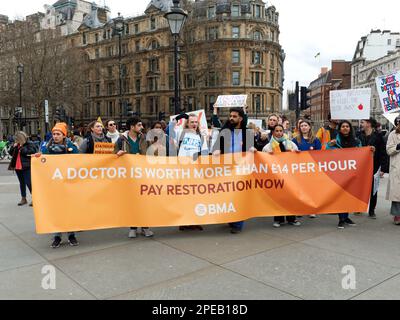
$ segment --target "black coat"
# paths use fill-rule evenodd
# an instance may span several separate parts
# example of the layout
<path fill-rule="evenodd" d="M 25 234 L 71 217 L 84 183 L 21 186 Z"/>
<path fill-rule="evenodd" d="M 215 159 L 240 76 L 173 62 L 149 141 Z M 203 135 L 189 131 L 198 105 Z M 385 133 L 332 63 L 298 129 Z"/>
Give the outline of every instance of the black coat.
<path fill-rule="evenodd" d="M 31 166 L 31 155 L 32 155 L 38 152 L 38 151 L 34 143 L 30 141 L 29 141 L 21 147 L 21 156 L 22 170 L 29 170 Z M 10 150 L 10 154 L 12 155 L 12 159 L 9 168 L 13 170 L 15 169 L 18 155 L 19 148 L 17 147 L 12 147 Z"/>
<path fill-rule="evenodd" d="M 381 170 L 385 172 L 386 171 L 388 158 L 386 151 L 386 144 L 381 134 L 374 132 L 369 136 L 367 137 L 363 132 L 359 135 L 358 139 L 359 138 L 361 142 L 363 147 L 371 146 L 375 147 L 376 150 L 374 154 L 374 173 L 376 173 L 379 169 L 381 166 Z"/>

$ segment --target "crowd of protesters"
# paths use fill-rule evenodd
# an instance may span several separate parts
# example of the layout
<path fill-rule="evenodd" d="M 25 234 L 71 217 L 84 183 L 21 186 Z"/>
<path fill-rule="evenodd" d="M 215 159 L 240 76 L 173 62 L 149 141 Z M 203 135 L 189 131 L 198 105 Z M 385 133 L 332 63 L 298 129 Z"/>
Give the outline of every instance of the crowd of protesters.
<path fill-rule="evenodd" d="M 41 145 L 29 139 L 25 133 L 19 132 L 15 135 L 11 151 L 12 159 L 9 169 L 15 171 L 20 182 L 21 200 L 17 206 L 27 205 L 26 187 L 32 192 L 30 165 L 31 156 L 74 154 L 94 154 L 95 143 L 114 143 L 114 154 L 120 157 L 130 154 L 151 155 L 197 159 L 201 155 L 221 155 L 250 152 L 264 152 L 273 155 L 285 152 L 293 152 L 298 153 L 307 151 L 330 150 L 347 148 L 370 147 L 373 154 L 374 165 L 371 173 L 373 184 L 376 177 L 383 177 L 384 173 L 390 173 L 387 197 L 392 203 L 391 214 L 396 225 L 400 225 L 400 117 L 395 120 L 395 127 L 388 137 L 379 129 L 380 125 L 373 118 L 363 120 L 357 132 L 350 121 L 344 120 L 339 122 L 329 118 L 325 126 L 314 133 L 311 121 L 304 119 L 299 120 L 291 131 L 289 120 L 277 114 L 270 115 L 266 120 L 267 131 L 248 123 L 246 108 L 230 108 L 228 120 L 223 124 L 218 115 L 218 108 L 214 108 L 210 131 L 200 127 L 200 119 L 194 114 L 181 114 L 168 124 L 164 121 L 158 121 L 152 124 L 151 130 L 146 131 L 142 120 L 138 117 L 127 119 L 125 132 L 119 131 L 115 121 L 109 120 L 104 124 L 96 120 L 87 126 L 86 132 L 75 130 L 69 133 L 66 123 L 57 123 Z M 288 216 L 286 217 L 274 217 L 273 227 L 279 228 L 285 224 L 300 227 L 300 216 Z M 377 191 L 372 185 L 368 215 L 372 219 L 376 219 Z M 355 225 L 347 212 L 339 212 L 339 229 Z M 244 221 L 230 223 L 231 234 L 242 233 L 244 226 Z M 54 234 L 52 248 L 58 248 L 62 241 L 62 234 Z M 141 234 L 146 237 L 154 237 L 154 232 L 146 227 L 141 227 Z M 73 246 L 79 245 L 74 232 L 68 234 L 68 242 Z M 138 227 L 134 226 L 129 229 L 128 238 L 136 238 Z M 181 226 L 178 230 L 203 230 L 202 226 Z M 177 132 L 175 129 L 179 121 L 184 121 L 183 130 Z M 317 218 L 314 214 L 310 218 Z"/>

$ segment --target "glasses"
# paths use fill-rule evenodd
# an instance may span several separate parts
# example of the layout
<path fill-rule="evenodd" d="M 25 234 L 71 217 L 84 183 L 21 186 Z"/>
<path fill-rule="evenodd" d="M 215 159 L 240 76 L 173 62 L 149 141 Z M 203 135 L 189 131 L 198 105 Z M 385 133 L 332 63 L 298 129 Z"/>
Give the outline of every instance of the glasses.
<path fill-rule="evenodd" d="M 114 123 L 109 123 L 108 126 L 116 126 L 116 124 Z"/>

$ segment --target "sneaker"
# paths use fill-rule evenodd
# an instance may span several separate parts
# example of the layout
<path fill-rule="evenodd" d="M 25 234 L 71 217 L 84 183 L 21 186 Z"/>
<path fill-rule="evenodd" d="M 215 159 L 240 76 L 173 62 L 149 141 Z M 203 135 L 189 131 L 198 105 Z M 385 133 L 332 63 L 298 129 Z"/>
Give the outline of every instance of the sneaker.
<path fill-rule="evenodd" d="M 400 216 L 396 216 L 395 218 L 394 216 L 394 224 L 398 226 L 400 226 Z"/>
<path fill-rule="evenodd" d="M 297 221 L 292 222 L 288 222 L 289 225 L 296 226 L 301 226 L 301 222 L 300 222 L 296 220 Z"/>
<path fill-rule="evenodd" d="M 344 219 L 344 223 L 348 225 L 353 227 L 357 225 L 350 219 L 348 217 L 345 221 Z"/>
<path fill-rule="evenodd" d="M 135 229 L 131 229 L 129 232 L 128 238 L 134 239 L 132 238 L 137 238 L 137 230 Z"/>
<path fill-rule="evenodd" d="M 33 207 L 33 202 L 32 202 L 28 205 L 31 207 Z"/>
<path fill-rule="evenodd" d="M 231 234 L 240 234 L 242 231 L 242 229 L 233 227 L 232 229 L 231 227 Z"/>
<path fill-rule="evenodd" d="M 52 244 L 51 243 L 51 248 L 56 249 L 54 248 L 59 248 L 62 242 L 62 241 L 61 237 L 57 237 L 59 236 L 55 237 Z"/>
<path fill-rule="evenodd" d="M 338 228 L 339 229 L 344 229 L 345 227 L 345 222 L 343 221 L 339 221 Z"/>
<path fill-rule="evenodd" d="M 374 213 L 370 213 L 369 216 L 370 219 L 376 220 L 377 218 L 376 214 Z"/>
<path fill-rule="evenodd" d="M 273 225 L 274 228 L 280 228 L 281 227 L 281 223 L 279 222 L 274 222 Z"/>
<path fill-rule="evenodd" d="M 79 243 L 74 235 L 72 235 L 70 236 L 69 237 L 68 241 L 71 247 L 72 246 L 74 247 L 79 245 Z"/>
<path fill-rule="evenodd" d="M 142 235 L 146 237 L 147 238 L 153 237 L 154 236 L 154 232 L 153 232 L 149 229 L 143 229 L 142 227 Z"/>
<path fill-rule="evenodd" d="M 27 204 L 28 204 L 27 199 L 23 197 L 19 203 L 18 202 L 18 206 L 23 206 Z"/>
<path fill-rule="evenodd" d="M 310 218 L 313 219 L 317 218 L 317 216 L 315 215 L 310 215 Z"/>

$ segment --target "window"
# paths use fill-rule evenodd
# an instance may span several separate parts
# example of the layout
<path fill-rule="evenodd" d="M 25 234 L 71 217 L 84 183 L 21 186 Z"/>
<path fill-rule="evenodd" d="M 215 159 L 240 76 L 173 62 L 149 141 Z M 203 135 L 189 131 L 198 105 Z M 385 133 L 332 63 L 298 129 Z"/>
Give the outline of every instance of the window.
<path fill-rule="evenodd" d="M 253 39 L 256 40 L 262 40 L 262 35 L 260 31 L 255 31 L 253 35 Z"/>
<path fill-rule="evenodd" d="M 216 73 L 214 72 L 209 72 L 207 81 L 206 85 L 209 87 L 215 87 L 216 85 Z"/>
<path fill-rule="evenodd" d="M 238 71 L 233 71 L 232 74 L 232 85 L 236 86 L 240 85 L 240 72 Z"/>
<path fill-rule="evenodd" d="M 101 106 L 100 102 L 97 102 L 96 105 L 96 114 L 97 116 L 101 116 Z"/>
<path fill-rule="evenodd" d="M 174 114 L 175 112 L 175 110 L 174 97 L 170 97 L 169 100 L 169 110 L 170 114 Z"/>
<path fill-rule="evenodd" d="M 110 117 L 114 116 L 114 105 L 112 101 L 109 101 L 108 104 L 108 112 L 109 116 L 112 116 Z"/>
<path fill-rule="evenodd" d="M 193 75 L 191 74 L 186 74 L 185 77 L 185 88 L 193 88 L 195 86 L 195 82 L 193 78 Z"/>
<path fill-rule="evenodd" d="M 114 83 L 108 83 L 107 87 L 107 91 L 108 95 L 113 95 L 114 93 L 115 87 Z"/>
<path fill-rule="evenodd" d="M 254 12 L 254 17 L 259 18 L 261 18 L 261 6 L 259 5 L 257 5 L 253 8 L 255 9 Z"/>
<path fill-rule="evenodd" d="M 209 7 L 208 9 L 208 13 L 207 15 L 209 19 L 211 19 L 215 17 L 216 13 L 216 9 L 213 5 L 213 7 Z"/>
<path fill-rule="evenodd" d="M 232 38 L 240 38 L 240 27 L 238 26 L 233 26 L 232 29 Z"/>
<path fill-rule="evenodd" d="M 275 76 L 274 72 L 271 72 L 270 75 L 270 84 L 272 88 L 273 86 L 274 88 L 275 84 L 274 78 Z"/>
<path fill-rule="evenodd" d="M 87 38 L 86 33 L 83 33 L 82 36 L 83 45 L 86 45 L 87 43 Z"/>
<path fill-rule="evenodd" d="M 142 99 L 138 98 L 136 99 L 135 100 L 135 104 L 136 110 L 139 114 L 140 113 L 141 107 L 141 100 Z"/>
<path fill-rule="evenodd" d="M 208 58 L 209 62 L 214 62 L 216 59 L 215 53 L 213 51 L 209 51 L 208 54 Z"/>
<path fill-rule="evenodd" d="M 96 79 L 96 80 L 100 80 L 100 69 L 96 69 L 95 75 Z"/>
<path fill-rule="evenodd" d="M 150 30 L 155 30 L 156 28 L 156 19 L 155 17 L 151 17 L 150 22 Z"/>
<path fill-rule="evenodd" d="M 389 46 L 392 44 L 392 40 L 390 39 L 389 40 L 388 38 L 387 43 Z"/>
<path fill-rule="evenodd" d="M 174 71 L 174 58 L 171 56 L 169 56 L 168 59 L 168 70 L 171 71 L 169 72 Z"/>
<path fill-rule="evenodd" d="M 125 24 L 125 34 L 128 35 L 130 31 L 130 29 L 129 24 Z"/>
<path fill-rule="evenodd" d="M 136 41 L 135 42 L 135 50 L 136 52 L 140 51 L 140 41 L 138 40 Z"/>
<path fill-rule="evenodd" d="M 135 34 L 138 34 L 139 32 L 139 24 L 135 24 L 134 26 Z"/>
<path fill-rule="evenodd" d="M 109 47 L 107 47 L 107 55 L 108 57 L 112 57 L 113 55 L 113 47 L 111 46 Z"/>
<path fill-rule="evenodd" d="M 99 36 L 97 32 L 95 35 L 95 42 L 97 43 L 99 40 Z"/>
<path fill-rule="evenodd" d="M 99 97 L 100 95 L 100 85 L 98 84 L 96 84 L 96 96 Z"/>
<path fill-rule="evenodd" d="M 151 58 L 149 61 L 149 71 L 152 72 L 158 72 L 159 70 L 159 59 L 157 58 Z"/>
<path fill-rule="evenodd" d="M 122 64 L 121 67 L 121 75 L 123 78 L 127 77 L 128 73 L 128 69 L 126 64 Z"/>
<path fill-rule="evenodd" d="M 148 82 L 149 88 L 148 86 L 149 91 L 157 91 L 158 89 L 158 83 L 157 78 L 150 78 L 149 77 Z"/>
<path fill-rule="evenodd" d="M 140 62 L 135 62 L 135 74 L 140 74 Z"/>
<path fill-rule="evenodd" d="M 193 111 L 194 101 L 193 97 L 188 97 L 188 110 L 186 111 Z"/>
<path fill-rule="evenodd" d="M 107 66 L 107 73 L 108 77 L 111 77 L 109 78 L 113 77 L 113 66 Z"/>
<path fill-rule="evenodd" d="M 139 79 L 137 79 L 135 83 L 135 89 L 137 93 L 140 93 L 141 89 L 141 80 Z"/>
<path fill-rule="evenodd" d="M 111 30 L 109 30 L 111 29 L 107 30 L 107 39 L 111 39 Z"/>
<path fill-rule="evenodd" d="M 235 64 L 239 64 L 240 62 L 240 50 L 233 50 L 232 53 L 232 63 Z"/>
<path fill-rule="evenodd" d="M 158 48 L 159 48 L 159 43 L 155 40 L 154 39 L 151 43 L 150 49 L 154 50 Z"/>
<path fill-rule="evenodd" d="M 95 57 L 96 59 L 100 58 L 100 51 L 97 47 L 97 49 L 95 49 Z"/>
<path fill-rule="evenodd" d="M 262 52 L 258 51 L 253 51 L 252 56 L 252 63 L 256 65 L 261 64 L 262 64 Z"/>
<path fill-rule="evenodd" d="M 207 30 L 207 40 L 214 40 L 218 39 L 218 27 L 209 27 Z"/>
<path fill-rule="evenodd" d="M 263 74 L 260 72 L 252 72 L 252 86 L 260 87 L 263 86 Z"/>
<path fill-rule="evenodd" d="M 175 83 L 174 82 L 174 75 L 169 75 L 169 76 L 168 80 L 169 78 L 168 84 L 169 82 L 169 90 L 174 90 Z"/>
<path fill-rule="evenodd" d="M 234 17 L 239 17 L 240 15 L 240 6 L 238 5 L 233 5 L 231 11 L 231 16 Z"/>
<path fill-rule="evenodd" d="M 212 110 L 214 108 L 215 100 L 216 102 L 215 97 L 215 96 L 210 96 L 209 99 L 209 110 Z"/>
<path fill-rule="evenodd" d="M 128 48 L 128 44 L 126 43 L 124 44 L 122 44 L 121 49 L 122 49 L 121 52 L 122 55 L 126 55 L 127 54 L 129 50 Z"/>

